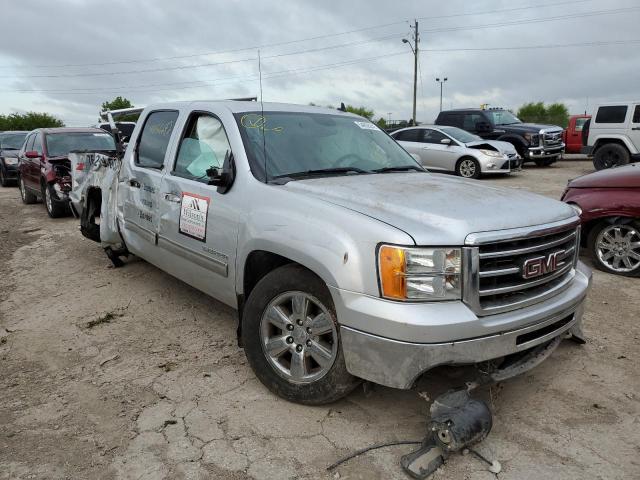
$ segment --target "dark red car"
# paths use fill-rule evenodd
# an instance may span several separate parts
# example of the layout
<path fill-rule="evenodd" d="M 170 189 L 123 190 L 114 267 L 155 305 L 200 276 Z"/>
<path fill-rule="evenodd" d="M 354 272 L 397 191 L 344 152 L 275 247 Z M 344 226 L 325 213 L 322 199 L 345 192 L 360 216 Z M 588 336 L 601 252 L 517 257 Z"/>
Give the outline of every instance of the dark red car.
<path fill-rule="evenodd" d="M 640 162 L 600 171 L 571 180 L 562 197 L 563 201 L 576 205 L 581 209 L 582 231 L 583 246 L 587 248 L 596 266 L 604 271 L 627 276 L 640 276 Z"/>
<path fill-rule="evenodd" d="M 99 128 L 49 128 L 34 130 L 28 134 L 18 156 L 18 181 L 23 202 L 29 204 L 43 200 L 48 213 L 52 217 L 59 217 L 69 214 L 68 195 L 71 189 L 70 163 L 68 157 L 69 151 L 78 151 L 115 150 L 115 142 L 112 135 Z"/>

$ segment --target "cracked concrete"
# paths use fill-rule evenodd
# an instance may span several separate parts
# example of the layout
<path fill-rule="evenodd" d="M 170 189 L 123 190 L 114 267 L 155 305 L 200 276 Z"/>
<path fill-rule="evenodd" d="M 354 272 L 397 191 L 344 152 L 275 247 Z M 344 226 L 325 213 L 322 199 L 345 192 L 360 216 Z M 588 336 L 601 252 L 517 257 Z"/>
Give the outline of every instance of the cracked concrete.
<path fill-rule="evenodd" d="M 344 400 L 325 407 L 304 407 L 276 398 L 255 379 L 235 341 L 234 312 L 139 259 L 131 258 L 123 269 L 113 269 L 97 245 L 80 237 L 75 219 L 49 220 L 41 205 L 22 206 L 16 189 L 0 189 L 0 466 L 0 479 L 251 479 L 337 479 L 324 468 L 352 451 L 380 441 L 421 439 L 429 406 L 417 393 L 426 392 L 429 397 L 460 382 L 452 372 L 435 372 L 409 392 L 377 387 L 358 390 Z M 500 479 L 633 479 L 640 470 L 640 393 L 638 372 L 640 325 L 636 320 L 640 305 L 638 280 L 595 273 L 595 286 L 587 306 L 584 329 L 591 341 L 584 348 L 564 343 L 547 362 L 522 377 L 494 387 L 489 394 L 496 414 L 493 432 L 477 449 L 503 463 Z M 486 183 L 533 190 L 558 198 L 567 180 L 590 168 L 587 162 L 563 162 L 549 169 L 531 168 L 510 178 L 495 178 Z M 338 468 L 339 479 L 405 479 L 397 464 L 400 456 L 412 448 L 399 446 L 367 453 Z M 453 458 L 433 478 L 495 479 L 474 456 Z M 88 329 L 86 323 L 112 311 L 122 315 Z"/>

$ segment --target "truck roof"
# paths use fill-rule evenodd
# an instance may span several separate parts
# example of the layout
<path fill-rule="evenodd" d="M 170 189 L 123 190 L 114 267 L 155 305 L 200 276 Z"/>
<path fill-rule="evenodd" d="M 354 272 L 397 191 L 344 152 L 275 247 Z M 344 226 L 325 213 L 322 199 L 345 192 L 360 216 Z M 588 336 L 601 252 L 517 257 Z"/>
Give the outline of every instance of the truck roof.
<path fill-rule="evenodd" d="M 272 111 L 314 113 L 325 113 L 351 116 L 359 118 L 361 117 L 351 113 L 329 108 L 305 105 L 271 102 L 264 102 L 264 103 L 253 101 L 219 100 L 202 100 L 200 101 L 188 101 L 164 103 L 146 106 L 147 109 L 162 109 L 173 108 L 180 109 L 184 108 L 205 109 L 209 106 L 223 106 L 233 113 L 254 112 L 262 110 L 267 111 Z"/>

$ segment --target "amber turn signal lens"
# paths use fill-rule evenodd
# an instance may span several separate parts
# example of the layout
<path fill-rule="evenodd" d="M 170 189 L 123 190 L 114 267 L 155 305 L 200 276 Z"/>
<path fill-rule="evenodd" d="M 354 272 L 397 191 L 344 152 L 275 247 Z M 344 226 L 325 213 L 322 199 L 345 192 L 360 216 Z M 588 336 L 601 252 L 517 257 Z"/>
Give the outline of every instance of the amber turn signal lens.
<path fill-rule="evenodd" d="M 379 253 L 379 263 L 382 294 L 385 298 L 406 299 L 406 282 L 405 275 L 406 271 L 405 254 L 403 249 L 390 246 L 381 246 Z"/>

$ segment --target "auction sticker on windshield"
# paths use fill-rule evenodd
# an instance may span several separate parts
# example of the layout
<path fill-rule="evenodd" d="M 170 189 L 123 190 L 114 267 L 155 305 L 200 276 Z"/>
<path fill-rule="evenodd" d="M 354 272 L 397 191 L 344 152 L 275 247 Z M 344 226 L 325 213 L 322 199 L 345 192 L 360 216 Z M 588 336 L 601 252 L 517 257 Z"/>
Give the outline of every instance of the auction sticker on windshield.
<path fill-rule="evenodd" d="M 200 241 L 206 241 L 206 232 L 208 213 L 208 209 L 210 198 L 201 196 L 191 193 L 183 192 L 182 197 L 179 225 L 179 232 L 185 235 Z"/>
<path fill-rule="evenodd" d="M 379 130 L 379 128 L 375 125 L 372 123 L 368 122 L 354 121 L 354 123 L 362 129 L 375 130 Z"/>

